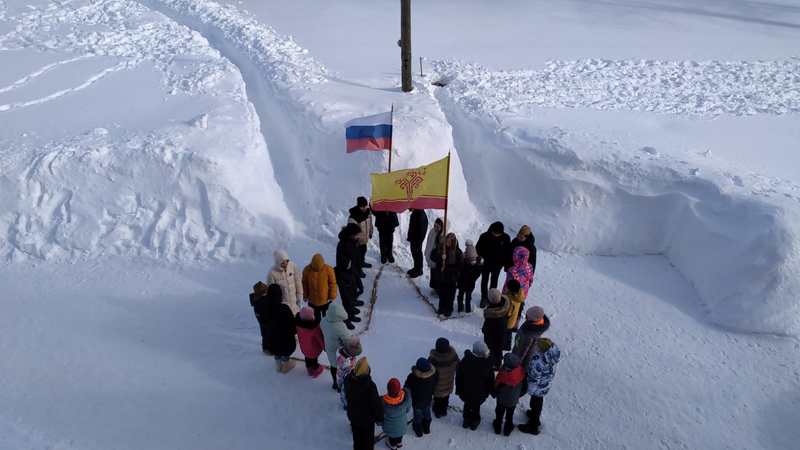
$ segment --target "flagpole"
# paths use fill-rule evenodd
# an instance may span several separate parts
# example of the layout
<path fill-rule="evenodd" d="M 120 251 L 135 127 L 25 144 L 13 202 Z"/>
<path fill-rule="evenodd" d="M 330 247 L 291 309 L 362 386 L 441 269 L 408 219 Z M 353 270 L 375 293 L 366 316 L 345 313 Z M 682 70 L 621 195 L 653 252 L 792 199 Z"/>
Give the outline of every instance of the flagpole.
<path fill-rule="evenodd" d="M 390 136 L 389 162 L 388 163 L 388 173 L 391 173 L 392 169 L 391 170 L 392 162 L 392 157 L 393 149 L 392 151 L 393 143 L 393 115 L 394 107 L 393 102 L 391 106 L 390 119 L 390 123 L 392 126 L 392 136 Z"/>
<path fill-rule="evenodd" d="M 448 151 L 448 157 L 446 176 L 445 206 L 444 213 L 443 233 L 444 241 L 443 239 L 444 244 L 442 247 L 442 259 L 441 270 L 444 271 L 446 264 L 446 243 L 448 220 L 449 192 L 450 159 L 450 151 Z"/>

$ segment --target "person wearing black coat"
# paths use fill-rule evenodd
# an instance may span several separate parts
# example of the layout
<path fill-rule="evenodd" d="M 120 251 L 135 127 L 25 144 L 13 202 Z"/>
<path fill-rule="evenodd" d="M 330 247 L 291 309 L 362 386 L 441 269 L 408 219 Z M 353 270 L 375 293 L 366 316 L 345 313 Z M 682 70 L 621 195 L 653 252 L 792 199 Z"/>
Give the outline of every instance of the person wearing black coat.
<path fill-rule="evenodd" d="M 460 276 L 463 265 L 463 253 L 460 249 L 457 239 L 454 233 L 448 233 L 444 241 L 445 250 L 438 247 L 434 247 L 431 257 L 436 266 L 433 270 L 439 271 L 439 275 L 436 287 L 439 297 L 439 305 L 437 313 L 441 318 L 446 318 L 451 316 L 453 312 L 453 306 Z"/>
<path fill-rule="evenodd" d="M 481 235 L 476 245 L 477 254 L 483 259 L 483 267 L 481 281 L 481 296 L 480 307 L 484 308 L 487 304 L 489 283 L 493 289 L 497 287 L 500 273 L 506 262 L 510 244 L 510 238 L 508 234 L 504 232 L 504 226 L 500 221 L 492 223 L 488 230 Z"/>
<path fill-rule="evenodd" d="M 507 334 L 507 328 L 508 316 L 510 308 L 510 301 L 497 289 L 491 289 L 489 292 L 489 298 L 487 306 L 483 311 L 484 317 L 484 321 L 482 329 L 484 340 L 490 351 L 490 359 L 494 368 L 498 370 L 502 362 L 503 354 L 503 349 Z"/>
<path fill-rule="evenodd" d="M 383 421 L 384 414 L 383 403 L 378 393 L 377 387 L 371 378 L 369 365 L 366 357 L 362 357 L 356 363 L 355 367 L 348 376 L 346 393 L 347 407 L 347 415 L 350 422 L 353 438 L 353 450 L 373 450 L 375 441 L 375 424 Z"/>
<path fill-rule="evenodd" d="M 485 352 L 486 344 L 478 340 L 473 346 L 473 351 L 466 350 L 463 358 L 459 363 L 456 373 L 456 394 L 464 403 L 462 427 L 476 430 L 481 421 L 480 410 L 481 405 L 487 400 L 494 386 L 494 374 L 491 362 Z"/>
<path fill-rule="evenodd" d="M 430 433 L 431 415 L 431 410 L 433 399 L 433 394 L 438 382 L 438 372 L 426 358 L 419 358 L 406 379 L 404 385 L 411 393 L 413 414 L 413 423 L 412 427 L 417 437 Z"/>
<path fill-rule="evenodd" d="M 382 264 L 395 262 L 393 254 L 393 249 L 394 231 L 399 225 L 397 213 L 389 211 L 372 211 L 375 218 L 375 227 L 378 230 L 381 261 Z"/>
<path fill-rule="evenodd" d="M 338 236 L 339 240 L 336 250 L 336 264 L 334 270 L 343 306 L 348 314 L 348 322 L 359 322 L 362 320 L 357 316 L 360 312 L 358 308 L 357 293 L 358 285 L 360 281 L 359 274 L 361 270 L 360 265 L 360 254 L 356 243 L 356 239 L 361 230 L 357 225 L 351 223 L 342 228 Z"/>
<path fill-rule="evenodd" d="M 412 209 L 409 224 L 407 236 L 413 260 L 413 268 L 406 273 L 411 277 L 416 278 L 422 275 L 424 255 L 422 247 L 428 231 L 428 218 L 426 212 L 421 209 Z"/>
<path fill-rule="evenodd" d="M 268 331 L 266 309 L 267 311 L 267 297 L 266 297 L 268 286 L 259 280 L 253 287 L 253 293 L 249 294 L 250 303 L 253 308 L 255 316 L 258 322 L 262 339 L 262 352 L 271 356 L 272 355 L 267 346 L 267 337 Z"/>
<path fill-rule="evenodd" d="M 294 321 L 294 315 L 288 305 L 282 302 L 282 290 L 280 286 L 276 284 L 272 284 L 267 287 L 265 316 L 267 325 L 267 333 L 266 346 L 269 352 L 273 354 L 279 370 L 283 372 L 289 371 L 294 364 L 289 364 L 290 358 L 296 349 L 296 329 Z"/>

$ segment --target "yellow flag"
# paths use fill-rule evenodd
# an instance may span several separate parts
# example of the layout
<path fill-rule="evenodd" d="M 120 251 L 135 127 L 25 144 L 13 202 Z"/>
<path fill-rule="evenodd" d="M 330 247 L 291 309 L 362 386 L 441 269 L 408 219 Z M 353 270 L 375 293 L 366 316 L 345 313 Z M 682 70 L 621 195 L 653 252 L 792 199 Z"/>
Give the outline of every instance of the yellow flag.
<path fill-rule="evenodd" d="M 447 204 L 449 168 L 449 156 L 430 164 L 416 168 L 396 171 L 388 173 L 371 173 L 372 187 L 372 194 L 371 199 L 373 211 L 386 211 L 401 212 L 408 209 L 445 209 Z"/>

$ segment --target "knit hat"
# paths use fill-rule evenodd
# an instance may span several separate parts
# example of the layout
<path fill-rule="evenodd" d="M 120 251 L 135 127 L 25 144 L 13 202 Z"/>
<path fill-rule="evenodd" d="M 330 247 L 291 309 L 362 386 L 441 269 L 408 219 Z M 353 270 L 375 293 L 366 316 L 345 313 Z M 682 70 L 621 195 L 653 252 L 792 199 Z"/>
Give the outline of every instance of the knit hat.
<path fill-rule="evenodd" d="M 517 294 L 516 293 L 521 289 L 521 285 L 517 279 L 512 278 L 506 283 L 506 287 L 508 291 L 509 292 Z"/>
<path fill-rule="evenodd" d="M 464 256 L 465 260 L 472 262 L 477 261 L 478 255 L 472 240 L 466 240 Z"/>
<path fill-rule="evenodd" d="M 360 341 L 359 337 L 356 335 L 351 335 L 344 339 L 343 346 L 348 354 L 352 356 L 357 356 L 361 354 L 363 350 Z"/>
<path fill-rule="evenodd" d="M 418 370 L 422 372 L 426 372 L 430 371 L 431 367 L 431 365 L 429 361 L 425 358 L 420 358 L 416 361 L 415 368 Z"/>
<path fill-rule="evenodd" d="M 259 297 L 263 296 L 267 293 L 268 287 L 265 283 L 264 283 L 260 281 L 253 286 L 253 291 L 255 295 Z"/>
<path fill-rule="evenodd" d="M 532 234 L 532 232 L 529 226 L 527 225 L 523 225 L 520 229 L 516 237 L 520 240 L 524 240 L 528 236 Z"/>
<path fill-rule="evenodd" d="M 441 353 L 445 353 L 449 350 L 450 346 L 449 340 L 443 337 L 441 337 L 436 340 L 435 347 L 436 352 Z"/>
<path fill-rule="evenodd" d="M 520 365 L 520 358 L 516 354 L 512 353 L 507 353 L 504 357 L 503 362 L 503 366 L 505 369 L 512 370 Z"/>
<path fill-rule="evenodd" d="M 307 306 L 304 307 L 300 309 L 299 315 L 300 319 L 304 320 L 305 321 L 313 321 L 315 318 L 315 314 L 313 309 Z"/>
<path fill-rule="evenodd" d="M 488 347 L 484 341 L 480 340 L 473 343 L 472 351 L 476 356 L 484 358 L 488 356 L 489 352 Z"/>
<path fill-rule="evenodd" d="M 355 375 L 355 376 L 359 376 L 368 375 L 370 372 L 370 368 L 368 362 L 367 357 L 361 357 L 357 361 L 353 370 Z"/>
<path fill-rule="evenodd" d="M 388 383 L 387 386 L 388 393 L 390 397 L 396 397 L 401 393 L 402 387 L 399 380 L 395 378 L 391 378 Z"/>
<path fill-rule="evenodd" d="M 533 322 L 541 322 L 544 318 L 544 311 L 542 307 L 538 306 L 533 306 L 526 311 L 526 320 Z"/>
<path fill-rule="evenodd" d="M 500 290 L 495 288 L 493 288 L 488 291 L 488 302 L 491 304 L 495 305 L 500 303 L 501 302 L 502 294 Z"/>
<path fill-rule="evenodd" d="M 504 226 L 502 222 L 499 221 L 492 223 L 489 228 L 490 233 L 503 233 L 504 231 Z"/>
<path fill-rule="evenodd" d="M 357 199 L 357 206 L 360 207 L 364 207 L 368 206 L 368 202 L 366 198 L 362 196 L 359 196 Z"/>

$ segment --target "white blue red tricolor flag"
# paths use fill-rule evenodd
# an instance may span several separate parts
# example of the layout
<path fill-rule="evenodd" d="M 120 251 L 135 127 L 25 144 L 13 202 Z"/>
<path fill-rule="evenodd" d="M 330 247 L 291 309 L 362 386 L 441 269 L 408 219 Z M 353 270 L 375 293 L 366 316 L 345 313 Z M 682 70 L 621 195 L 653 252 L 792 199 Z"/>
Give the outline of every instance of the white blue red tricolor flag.
<path fill-rule="evenodd" d="M 384 150 L 391 150 L 392 142 L 392 112 L 388 112 L 354 119 L 349 121 L 345 124 L 346 128 L 346 143 L 347 153 L 350 153 L 361 150 L 377 151 Z"/>

